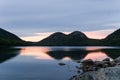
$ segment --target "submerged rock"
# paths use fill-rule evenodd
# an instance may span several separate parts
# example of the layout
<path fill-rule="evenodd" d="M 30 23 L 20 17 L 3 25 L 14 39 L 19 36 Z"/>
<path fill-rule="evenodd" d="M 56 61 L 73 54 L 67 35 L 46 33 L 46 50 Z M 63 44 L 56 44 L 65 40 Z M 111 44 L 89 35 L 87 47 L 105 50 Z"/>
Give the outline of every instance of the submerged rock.
<path fill-rule="evenodd" d="M 64 63 L 59 63 L 60 67 L 61 66 L 67 65 Z"/>
<path fill-rule="evenodd" d="M 75 61 L 78 63 L 81 63 L 81 61 L 79 60 Z"/>

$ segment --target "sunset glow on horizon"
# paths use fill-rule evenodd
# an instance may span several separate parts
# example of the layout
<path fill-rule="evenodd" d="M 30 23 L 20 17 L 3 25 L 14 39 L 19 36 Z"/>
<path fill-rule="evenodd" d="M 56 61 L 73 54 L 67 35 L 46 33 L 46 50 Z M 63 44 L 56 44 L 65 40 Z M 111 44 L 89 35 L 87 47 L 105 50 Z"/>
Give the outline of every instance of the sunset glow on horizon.
<path fill-rule="evenodd" d="M 106 37 L 108 35 L 116 30 L 117 29 L 107 29 L 109 30 L 104 30 L 92 31 L 82 32 L 88 37 L 94 39 L 102 39 Z M 20 38 L 26 41 L 33 41 L 34 42 L 39 41 L 49 36 L 55 32 L 44 32 L 42 33 L 35 33 L 35 35 L 33 36 L 28 36 L 22 37 Z M 64 34 L 68 34 L 72 32 L 63 32 Z"/>

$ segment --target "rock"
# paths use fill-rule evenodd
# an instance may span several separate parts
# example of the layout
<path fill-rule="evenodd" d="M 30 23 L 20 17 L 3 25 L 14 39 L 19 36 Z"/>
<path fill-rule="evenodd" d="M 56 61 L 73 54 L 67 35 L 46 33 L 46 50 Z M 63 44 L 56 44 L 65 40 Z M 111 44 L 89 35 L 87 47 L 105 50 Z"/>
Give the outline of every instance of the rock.
<path fill-rule="evenodd" d="M 75 62 L 80 63 L 82 62 L 79 60 Z"/>
<path fill-rule="evenodd" d="M 89 71 L 91 71 L 91 67 L 93 67 L 94 63 L 95 62 L 91 59 L 86 59 L 88 60 L 85 60 L 82 62 L 83 66 L 83 70 L 84 72 Z"/>
<path fill-rule="evenodd" d="M 102 61 L 103 64 L 107 64 L 110 65 L 110 61 Z"/>
<path fill-rule="evenodd" d="M 102 61 L 106 61 L 110 62 L 110 59 L 108 58 L 107 58 Z"/>
<path fill-rule="evenodd" d="M 120 57 L 116 58 L 114 61 L 117 63 L 119 63 L 120 61 Z"/>
<path fill-rule="evenodd" d="M 116 58 L 116 59 L 112 61 L 111 62 L 109 58 L 107 58 L 102 61 L 95 61 L 95 62 L 90 59 L 86 60 L 82 62 L 83 66 L 83 68 L 82 68 L 84 72 L 83 74 L 79 75 L 78 75 L 74 78 L 70 80 L 120 80 L 120 75 L 119 77 L 120 71 L 120 57 Z"/>
<path fill-rule="evenodd" d="M 119 77 L 120 71 L 120 66 L 116 66 L 114 67 L 110 67 L 102 69 L 100 69 L 97 73 L 97 79 L 99 80 L 103 79 L 101 80 L 120 80 L 120 75 Z"/>
<path fill-rule="evenodd" d="M 103 64 L 103 68 L 109 67 L 109 64 Z"/>
<path fill-rule="evenodd" d="M 118 65 L 120 65 L 120 62 L 117 62 L 119 63 L 115 63 Z"/>
<path fill-rule="evenodd" d="M 72 79 L 70 80 L 120 80 L 120 74 L 119 76 L 120 72 L 120 65 L 116 65 L 118 66 L 112 67 L 102 68 L 97 71 L 92 71 L 81 74 L 83 75 L 78 75 Z"/>
<path fill-rule="evenodd" d="M 80 66 L 76 66 L 77 69 L 82 69 L 82 67 Z"/>
<path fill-rule="evenodd" d="M 95 66 L 99 68 L 103 67 L 103 62 L 99 61 L 95 61 Z"/>
<path fill-rule="evenodd" d="M 89 59 L 85 60 L 81 63 L 89 65 L 94 65 L 94 61 L 92 59 Z"/>
<path fill-rule="evenodd" d="M 83 68 L 82 66 L 83 72 L 91 71 L 95 71 L 101 68 L 112 67 L 116 65 L 116 64 L 119 65 L 120 65 L 120 61 L 119 63 L 114 62 L 116 61 L 111 61 L 109 60 L 111 59 L 107 58 L 102 61 L 94 61 L 90 59 L 85 60 L 82 62 Z"/>
<path fill-rule="evenodd" d="M 87 72 L 81 75 L 77 75 L 77 76 L 71 79 L 72 80 L 95 80 L 97 73 L 96 71 L 89 71 L 91 72 Z M 94 76 L 94 77 L 93 78 L 93 76 Z"/>
<path fill-rule="evenodd" d="M 64 63 L 59 63 L 60 67 L 61 66 L 67 65 Z"/>
<path fill-rule="evenodd" d="M 116 65 L 115 61 L 111 61 L 110 63 L 110 67 L 112 67 L 116 66 Z"/>
<path fill-rule="evenodd" d="M 111 59 L 107 58 L 102 61 L 104 65 L 105 64 L 109 64 L 110 66 L 110 60 Z"/>

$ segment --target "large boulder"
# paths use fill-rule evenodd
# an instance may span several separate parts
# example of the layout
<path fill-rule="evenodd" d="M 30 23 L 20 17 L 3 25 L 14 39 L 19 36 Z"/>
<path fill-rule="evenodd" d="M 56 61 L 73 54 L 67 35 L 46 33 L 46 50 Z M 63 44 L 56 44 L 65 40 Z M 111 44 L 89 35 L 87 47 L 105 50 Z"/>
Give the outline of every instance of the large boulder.
<path fill-rule="evenodd" d="M 102 61 L 93 61 L 90 59 L 83 61 L 83 69 L 84 73 L 80 75 L 79 74 L 71 78 L 71 80 L 120 80 L 120 64 L 119 66 L 120 62 L 120 57 L 116 58 L 116 59 L 112 61 L 111 62 L 109 58 L 107 58 Z M 92 68 L 92 70 L 88 69 L 91 68 Z"/>
<path fill-rule="evenodd" d="M 119 57 L 114 60 L 116 63 L 120 62 L 120 57 Z"/>
<path fill-rule="evenodd" d="M 71 80 L 120 80 L 120 65 L 116 65 L 118 66 L 112 67 L 102 68 L 97 71 L 93 71 L 87 72 L 81 75 L 78 75 L 72 78 Z"/>

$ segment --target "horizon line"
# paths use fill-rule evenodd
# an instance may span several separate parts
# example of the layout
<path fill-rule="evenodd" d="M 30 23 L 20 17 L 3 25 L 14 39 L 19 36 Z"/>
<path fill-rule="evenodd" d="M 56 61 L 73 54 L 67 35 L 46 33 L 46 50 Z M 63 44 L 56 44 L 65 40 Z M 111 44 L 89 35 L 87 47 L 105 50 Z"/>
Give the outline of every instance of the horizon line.
<path fill-rule="evenodd" d="M 85 31 L 81 33 L 84 33 L 88 38 L 95 39 L 103 39 L 107 37 L 108 35 L 117 30 L 118 29 L 105 29 L 107 30 L 103 30 L 89 31 Z M 22 40 L 34 42 L 41 41 L 43 39 L 44 39 L 53 34 L 57 32 L 42 32 L 40 33 L 33 33 L 33 37 L 32 35 L 30 36 L 24 36 L 20 37 Z M 63 32 L 61 33 L 68 34 L 73 33 L 71 32 Z M 81 32 L 81 31 L 80 30 L 80 32 Z"/>

